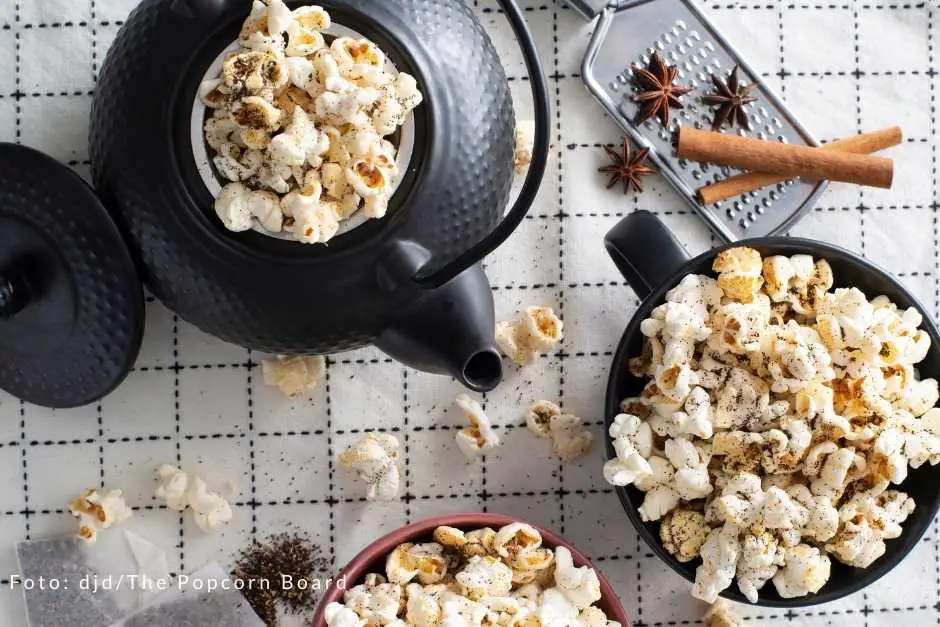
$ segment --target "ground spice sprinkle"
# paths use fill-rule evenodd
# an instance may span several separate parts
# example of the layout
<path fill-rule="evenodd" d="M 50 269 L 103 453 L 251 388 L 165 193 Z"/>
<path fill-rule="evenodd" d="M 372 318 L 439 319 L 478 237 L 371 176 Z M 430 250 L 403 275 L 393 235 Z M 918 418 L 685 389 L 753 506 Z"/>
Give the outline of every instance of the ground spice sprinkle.
<path fill-rule="evenodd" d="M 249 603 L 263 621 L 270 627 L 278 626 L 278 610 L 282 609 L 291 614 L 300 615 L 315 609 L 322 591 L 320 583 L 330 566 L 329 560 L 323 556 L 321 548 L 313 542 L 307 534 L 300 532 L 284 532 L 270 536 L 262 542 L 256 540 L 238 554 L 232 573 L 233 578 L 242 582 L 242 592 Z"/>

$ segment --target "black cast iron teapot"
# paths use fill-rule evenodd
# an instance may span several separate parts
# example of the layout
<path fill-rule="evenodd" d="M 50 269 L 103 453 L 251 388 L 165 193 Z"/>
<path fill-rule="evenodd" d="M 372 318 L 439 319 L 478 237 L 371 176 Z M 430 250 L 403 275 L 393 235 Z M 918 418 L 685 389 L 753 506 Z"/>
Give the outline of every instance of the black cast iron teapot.
<path fill-rule="evenodd" d="M 546 166 L 549 137 L 549 106 L 544 75 L 531 34 L 514 0 L 500 0 L 524 53 L 535 103 L 536 131 L 535 156 L 515 205 L 506 212 L 513 172 L 515 118 L 507 79 L 494 46 L 463 0 L 327 0 L 320 2 L 336 22 L 378 43 L 398 68 L 415 76 L 426 100 L 414 113 L 414 146 L 404 177 L 384 219 L 370 221 L 318 247 L 272 238 L 255 232 L 229 233 L 212 212 L 213 198 L 197 166 L 201 121 L 193 122 L 198 87 L 211 65 L 235 39 L 251 7 L 251 0 L 145 0 L 128 18 L 103 64 L 92 108 L 91 157 L 95 188 L 130 242 L 145 280 L 154 294 L 186 320 L 210 334 L 249 348 L 274 353 L 333 353 L 373 343 L 398 361 L 422 370 L 453 375 L 469 388 L 482 391 L 494 388 L 501 379 L 501 361 L 493 343 L 494 317 L 491 288 L 479 262 L 516 229 L 533 201 Z"/>

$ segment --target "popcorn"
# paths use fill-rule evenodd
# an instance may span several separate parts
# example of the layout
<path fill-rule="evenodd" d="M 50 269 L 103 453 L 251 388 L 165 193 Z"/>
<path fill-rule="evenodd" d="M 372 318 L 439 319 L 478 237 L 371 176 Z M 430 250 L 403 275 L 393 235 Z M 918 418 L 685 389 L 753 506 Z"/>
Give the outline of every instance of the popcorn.
<path fill-rule="evenodd" d="M 194 522 L 205 534 L 214 532 L 233 519 L 232 507 L 220 493 L 209 489 L 205 481 L 195 474 L 187 473 L 169 464 L 163 464 L 156 469 L 158 486 L 154 493 L 156 497 L 164 500 L 170 509 L 182 512 L 188 507 L 192 510 Z"/>
<path fill-rule="evenodd" d="M 337 602 L 332 602 L 326 607 L 324 615 L 325 620 L 328 627 L 365 627 L 366 623 L 365 619 L 361 619 L 354 611 Z"/>
<path fill-rule="evenodd" d="M 343 603 L 334 603 L 326 608 L 326 625 L 446 627 L 470 626 L 540 627 L 569 625 L 573 627 L 620 627 L 593 604 L 601 599 L 600 582 L 595 571 L 585 566 L 575 567 L 570 551 L 562 547 L 552 550 L 541 546 L 542 540 L 537 530 L 523 523 L 512 523 L 497 531 L 487 528 L 466 531 L 442 526 L 433 531 L 434 543 L 416 545 L 409 543 L 400 544 L 386 557 L 385 576 L 373 574 L 345 593 Z M 536 555 L 541 555 L 537 570 L 525 571 L 517 569 Z M 478 547 L 481 552 L 466 553 L 470 546 Z M 516 580 L 524 573 L 528 579 L 525 583 Z"/>
<path fill-rule="evenodd" d="M 385 583 L 374 586 L 359 585 L 347 590 L 344 595 L 344 603 L 346 607 L 352 610 L 368 624 L 373 625 L 388 625 L 397 620 L 398 614 L 403 601 L 403 591 L 400 586 L 390 583 Z"/>
<path fill-rule="evenodd" d="M 756 250 L 744 247 L 737 247 L 727 249 L 718 254 L 713 262 L 712 269 L 719 273 L 718 286 L 727 298 L 744 303 L 751 303 L 762 286 L 764 282 L 762 275 L 762 263 L 760 255 Z"/>
<path fill-rule="evenodd" d="M 901 310 L 883 295 L 870 299 L 856 287 L 833 289 L 834 277 L 829 263 L 805 255 L 762 257 L 753 249 L 738 247 L 719 252 L 712 265 L 719 278 L 686 275 L 640 325 L 644 353 L 627 361 L 631 375 L 648 379 L 639 397 L 625 399 L 609 430 L 615 456 L 604 465 L 605 480 L 616 486 L 635 485 L 647 494 L 638 512 L 644 521 L 661 520 L 660 535 L 665 548 L 683 562 L 702 556 L 693 594 L 709 602 L 735 579 L 746 598 L 756 602 L 759 589 L 772 578 L 781 595 L 787 598 L 817 593 L 829 578 L 829 555 L 854 567 L 867 567 L 886 551 L 885 542 L 897 537 L 915 504 L 905 493 L 887 488 L 906 479 L 909 467 L 940 463 L 940 387 L 935 379 L 920 379 L 916 365 L 928 355 L 931 340 L 920 327 L 924 317 L 915 309 Z"/>
<path fill-rule="evenodd" d="M 659 520 L 679 503 L 680 496 L 675 487 L 675 470 L 669 461 L 656 455 L 649 457 L 648 462 L 651 470 L 650 474 L 637 477 L 634 482 L 637 488 L 646 493 L 643 503 L 638 509 L 642 520 L 646 522 Z"/>
<path fill-rule="evenodd" d="M 521 172 L 525 170 L 531 162 L 533 156 L 535 136 L 535 120 L 517 120 L 515 130 L 515 149 L 514 164 L 517 172 Z"/>
<path fill-rule="evenodd" d="M 697 557 L 710 531 L 703 514 L 694 510 L 682 508 L 675 508 L 665 515 L 660 528 L 660 537 L 666 550 L 681 562 L 687 562 Z"/>
<path fill-rule="evenodd" d="M 594 440 L 594 434 L 584 427 L 580 418 L 571 414 L 560 414 L 551 416 L 550 423 L 550 436 L 553 441 L 553 450 L 562 460 L 567 461 L 580 457 L 592 447 Z"/>
<path fill-rule="evenodd" d="M 512 587 L 512 569 L 503 562 L 495 558 L 475 556 L 470 559 L 465 567 L 455 577 L 463 595 L 472 600 L 479 601 L 486 597 L 499 597 L 508 595 Z"/>
<path fill-rule="evenodd" d="M 805 544 L 801 544 L 787 549 L 784 558 L 785 565 L 774 575 L 773 582 L 778 594 L 783 598 L 792 598 L 818 592 L 829 579 L 831 563 L 828 557 L 817 548 Z"/>
<path fill-rule="evenodd" d="M 676 469 L 674 477 L 676 491 L 682 499 L 689 501 L 704 497 L 711 493 L 712 488 L 706 462 L 702 460 L 700 453 L 690 441 L 683 438 L 668 439 L 665 444 L 665 454 L 669 461 Z"/>
<path fill-rule="evenodd" d="M 526 365 L 534 361 L 540 352 L 545 352 L 553 349 L 562 339 L 563 323 L 549 307 L 527 307 L 518 322 L 502 322 L 497 325 L 496 332 L 496 341 L 503 353 L 518 365 Z"/>
<path fill-rule="evenodd" d="M 551 439 L 552 435 L 551 426 L 552 419 L 561 415 L 561 409 L 555 404 L 548 401 L 536 401 L 530 408 L 526 416 L 526 424 L 529 430 L 536 435 L 541 438 Z"/>
<path fill-rule="evenodd" d="M 279 356 L 273 360 L 263 360 L 262 365 L 262 371 L 265 385 L 276 386 L 286 396 L 291 398 L 308 393 L 314 389 L 325 372 L 326 365 L 325 358 L 321 356 Z"/>
<path fill-rule="evenodd" d="M 758 590 L 777 573 L 779 566 L 783 564 L 783 550 L 780 546 L 778 539 L 768 532 L 754 533 L 753 531 L 745 534 L 741 546 L 741 551 L 736 570 L 736 580 L 739 588 L 744 596 L 752 603 L 756 602 L 758 598 Z"/>
<path fill-rule="evenodd" d="M 555 580 L 557 587 L 572 604 L 580 610 L 586 609 L 602 598 L 599 580 L 595 571 L 586 566 L 575 567 L 570 551 L 566 548 L 560 546 L 555 549 Z"/>
<path fill-rule="evenodd" d="M 855 450 L 850 448 L 840 448 L 834 442 L 828 441 L 812 447 L 807 454 L 803 470 L 808 477 L 815 477 L 811 483 L 810 488 L 813 494 L 833 499 L 840 495 L 845 485 L 849 470 L 855 461 Z"/>
<path fill-rule="evenodd" d="M 694 585 L 692 591 L 693 596 L 707 603 L 714 603 L 717 599 L 719 593 L 731 585 L 735 575 L 736 567 L 741 551 L 741 544 L 738 538 L 739 530 L 731 524 L 720 528 L 714 529 L 710 532 L 701 550 L 702 564 L 697 567 Z"/>
<path fill-rule="evenodd" d="M 339 232 L 340 223 L 360 211 L 368 218 L 384 217 L 399 174 L 396 147 L 383 138 L 393 135 L 423 98 L 413 76 L 386 73 L 384 53 L 372 42 L 339 36 L 327 47 L 322 31 L 332 24 L 328 13 L 319 6 L 304 6 L 292 11 L 280 0 L 267 5 L 257 4 L 243 26 L 238 43 L 243 47 L 227 57 L 219 76 L 204 81 L 199 88 L 199 97 L 213 113 L 203 128 L 215 167 L 222 179 L 243 184 L 250 191 L 265 190 L 276 195 L 281 207 L 269 197 L 255 199 L 256 209 L 251 215 L 240 190 L 230 190 L 216 200 L 217 212 L 227 229 L 248 230 L 255 218 L 269 233 L 287 233 L 303 243 L 325 243 Z M 362 135 L 358 150 L 351 156 L 342 140 L 345 134 Z M 311 188 L 310 174 L 318 177 L 326 165 L 332 165 L 318 194 Z"/>
<path fill-rule="evenodd" d="M 457 432 L 456 441 L 459 449 L 468 459 L 473 459 L 482 455 L 487 451 L 500 445 L 501 441 L 493 430 L 489 419 L 480 405 L 465 394 L 460 394 L 456 400 L 457 404 L 467 415 L 471 425 Z"/>
<path fill-rule="evenodd" d="M 745 621 L 732 610 L 730 603 L 719 597 L 710 607 L 704 616 L 706 627 L 745 627 Z"/>
<path fill-rule="evenodd" d="M 416 578 L 424 585 L 436 584 L 442 580 L 447 573 L 447 562 L 444 556 L 442 546 L 433 543 L 417 545 L 407 543 L 399 545 L 386 559 L 386 571 L 389 582 L 393 584 L 404 585 Z"/>
<path fill-rule="evenodd" d="M 86 490 L 80 497 L 73 500 L 69 506 L 70 513 L 79 520 L 78 537 L 88 543 L 94 543 L 100 530 L 109 528 L 124 521 L 132 516 L 132 510 L 126 505 L 122 490 L 114 489 L 99 491 L 95 489 Z"/>
<path fill-rule="evenodd" d="M 397 497 L 401 487 L 401 476 L 398 462 L 400 455 L 400 444 L 397 438 L 391 435 L 370 432 L 339 456 L 339 460 L 342 466 L 357 473 L 360 479 L 369 484 L 369 489 L 366 498 L 371 501 L 387 501 Z"/>

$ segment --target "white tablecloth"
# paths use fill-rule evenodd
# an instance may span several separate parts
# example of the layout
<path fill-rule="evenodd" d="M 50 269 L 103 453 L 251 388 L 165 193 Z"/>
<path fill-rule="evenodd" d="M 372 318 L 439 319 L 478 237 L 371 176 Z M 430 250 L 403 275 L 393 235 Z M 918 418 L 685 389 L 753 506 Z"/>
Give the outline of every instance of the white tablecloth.
<path fill-rule="evenodd" d="M 374 537 L 409 521 L 444 512 L 482 510 L 516 514 L 557 530 L 590 554 L 613 583 L 637 625 L 685 625 L 699 621 L 703 607 L 689 596 L 689 585 L 669 571 L 639 539 L 601 475 L 603 445 L 577 463 L 563 465 L 521 426 L 521 409 L 534 399 L 548 398 L 590 421 L 601 442 L 604 388 L 612 351 L 638 303 L 603 251 L 602 235 L 624 215 L 639 208 L 656 211 L 694 252 L 715 241 L 661 179 L 654 178 L 640 197 L 606 190 L 596 169 L 606 161 L 600 145 L 619 141 L 620 132 L 600 114 L 577 75 L 590 28 L 572 11 L 545 0 L 523 0 L 551 80 L 555 120 L 552 159 L 538 202 L 514 237 L 487 262 L 501 320 L 529 304 L 553 305 L 567 324 L 562 353 L 521 371 L 509 365 L 505 382 L 484 401 L 506 444 L 481 462 L 465 463 L 455 451 L 453 398 L 461 390 L 453 381 L 408 370 L 371 349 L 331 357 L 326 379 L 308 400 L 290 401 L 262 384 L 257 355 L 203 335 L 154 301 L 149 302 L 145 343 L 135 370 L 120 389 L 96 406 L 68 412 L 48 412 L 4 396 L 0 400 L 0 520 L 0 578 L 16 571 L 12 542 L 73 529 L 74 523 L 64 508 L 75 494 L 100 482 L 123 488 L 137 510 L 128 527 L 167 548 L 173 572 L 189 572 L 214 559 L 226 563 L 247 540 L 295 524 L 315 535 L 339 567 Z M 901 123 L 908 139 L 892 152 L 899 166 L 891 192 L 835 184 L 793 232 L 847 246 L 898 274 L 934 315 L 938 307 L 936 78 L 940 9 L 935 2 L 876 3 L 855 1 L 798 3 L 768 1 L 711 3 L 704 8 L 822 140 Z M 42 149 L 88 175 L 88 110 L 96 75 L 110 43 L 135 0 L 0 0 L 0 138 Z M 927 625 L 940 619 L 937 528 L 882 582 L 839 602 L 792 612 L 743 608 L 752 623 L 764 625 Z M 154 466 L 163 462 L 179 463 L 217 485 L 232 478 L 240 484 L 234 522 L 218 536 L 203 536 L 189 519 L 160 507 L 152 495 Z M 337 467 L 335 454 L 368 429 L 394 432 L 406 445 L 406 497 L 385 506 L 365 503 L 362 488 Z M 503 18 L 488 0 L 476 8 L 504 56 L 522 117 L 530 110 L 523 67 Z M 24 624 L 21 593 L 0 586 L 0 625 Z"/>

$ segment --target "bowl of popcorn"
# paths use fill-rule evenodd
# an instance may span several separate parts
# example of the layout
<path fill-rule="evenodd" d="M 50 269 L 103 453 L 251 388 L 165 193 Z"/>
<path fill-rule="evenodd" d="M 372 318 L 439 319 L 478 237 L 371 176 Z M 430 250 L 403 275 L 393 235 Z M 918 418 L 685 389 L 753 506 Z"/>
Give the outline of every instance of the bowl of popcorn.
<path fill-rule="evenodd" d="M 625 612 L 609 583 L 580 552 L 558 536 L 509 516 L 485 513 L 468 513 L 434 517 L 402 528 L 373 543 L 352 560 L 337 579 L 345 586 L 334 585 L 323 597 L 312 624 L 318 627 L 351 627 L 374 624 L 424 627 L 438 625 L 500 625 L 522 627 L 542 625 L 577 625 L 585 627 L 629 627 Z"/>
<path fill-rule="evenodd" d="M 637 211 L 607 234 L 607 249 L 642 301 L 615 354 L 606 399 L 609 459 L 603 470 L 639 533 L 672 569 L 693 583 L 692 595 L 712 604 L 720 597 L 779 608 L 828 602 L 864 588 L 894 568 L 916 546 L 937 513 L 940 499 L 934 467 L 940 460 L 940 411 L 937 406 L 940 359 L 938 331 L 914 296 L 892 276 L 853 253 L 822 242 L 781 236 L 749 240 L 717 248 L 692 259 L 654 215 Z"/>

